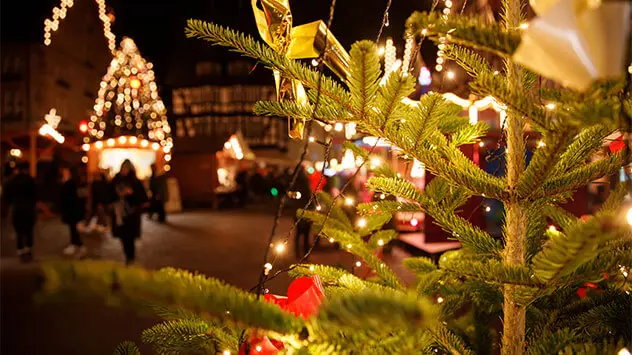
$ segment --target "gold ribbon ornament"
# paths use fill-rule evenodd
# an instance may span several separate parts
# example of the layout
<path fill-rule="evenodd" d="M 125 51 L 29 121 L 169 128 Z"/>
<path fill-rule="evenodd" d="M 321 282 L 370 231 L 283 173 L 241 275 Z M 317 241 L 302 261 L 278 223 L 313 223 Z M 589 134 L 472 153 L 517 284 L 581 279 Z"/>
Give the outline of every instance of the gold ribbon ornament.
<path fill-rule="evenodd" d="M 623 75 L 630 32 L 630 1 L 624 1 L 578 0 L 531 0 L 530 4 L 539 17 L 531 21 L 523 33 L 521 43 L 513 58 L 516 62 L 542 75 L 576 90 L 584 91 L 596 80 L 616 78 Z"/>
<path fill-rule="evenodd" d="M 251 0 L 253 10 L 259 34 L 268 45 L 279 53 L 291 59 L 300 59 L 317 58 L 321 53 L 325 53 L 323 59 L 325 64 L 337 75 L 343 79 L 347 79 L 350 73 L 348 69 L 350 58 L 346 51 L 329 30 L 323 21 L 317 21 L 298 26 L 292 28 L 292 16 L 289 5 L 289 0 Z M 299 81 L 283 78 L 278 70 L 274 70 L 275 83 L 278 100 L 287 99 L 294 99 L 300 104 L 307 103 L 307 98 L 304 87 Z M 303 139 L 305 119 L 288 118 L 290 138 Z"/>

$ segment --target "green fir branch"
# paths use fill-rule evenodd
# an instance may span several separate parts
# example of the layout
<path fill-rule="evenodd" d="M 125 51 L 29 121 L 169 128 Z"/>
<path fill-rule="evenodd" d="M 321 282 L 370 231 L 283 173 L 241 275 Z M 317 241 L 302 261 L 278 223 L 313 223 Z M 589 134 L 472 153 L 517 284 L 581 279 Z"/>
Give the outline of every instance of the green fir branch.
<path fill-rule="evenodd" d="M 426 12 L 415 12 L 406 20 L 406 27 L 410 32 L 419 37 L 425 37 L 430 36 L 434 41 L 436 36 L 446 36 L 449 42 L 455 43 L 475 49 L 487 51 L 501 56 L 508 57 L 512 55 L 517 48 L 520 42 L 520 32 L 517 30 L 508 31 L 496 23 L 488 23 L 483 18 L 479 18 L 457 14 L 453 14 L 445 20 L 439 12 L 424 13 Z"/>
<path fill-rule="evenodd" d="M 134 342 L 130 341 L 125 341 L 119 344 L 118 344 L 114 351 L 113 355 L 141 355 L 140 351 Z"/>

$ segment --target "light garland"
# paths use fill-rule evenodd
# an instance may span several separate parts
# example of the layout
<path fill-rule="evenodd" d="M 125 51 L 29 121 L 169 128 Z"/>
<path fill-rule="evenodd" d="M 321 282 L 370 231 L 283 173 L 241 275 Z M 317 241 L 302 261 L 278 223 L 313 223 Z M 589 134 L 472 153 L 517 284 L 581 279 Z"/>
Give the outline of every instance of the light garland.
<path fill-rule="evenodd" d="M 441 72 L 445 65 L 445 58 L 444 53 L 446 38 L 446 36 L 439 37 L 439 42 L 437 55 L 435 69 L 437 72 Z M 453 4 L 452 0 L 445 0 L 444 4 L 445 6 L 442 12 L 443 12 L 442 18 L 447 21 L 448 16 L 451 12 L 451 7 L 452 9 Z"/>
<path fill-rule="evenodd" d="M 39 134 L 43 136 L 49 136 L 61 144 L 65 142 L 65 137 L 59 132 L 57 130 L 58 125 L 61 120 L 61 116 L 57 116 L 55 108 L 51 108 L 48 114 L 44 116 L 46 123 L 41 126 L 39 130 Z"/>
<path fill-rule="evenodd" d="M 135 137 L 146 138 L 159 143 L 159 146 L 171 149 L 173 145 L 170 128 L 166 115 L 166 109 L 158 94 L 152 63 L 146 61 L 140 54 L 133 40 L 125 37 L 121 42 L 121 48 L 114 51 L 114 55 L 107 72 L 102 79 L 88 127 L 88 134 L 95 140 L 102 140 L 105 136 L 108 125 L 113 126 L 114 132 L 133 132 Z M 109 114 L 111 121 L 107 123 L 105 119 Z"/>
<path fill-rule="evenodd" d="M 52 32 L 56 32 L 59 29 L 60 21 L 66 17 L 68 9 L 70 9 L 74 4 L 74 0 L 61 0 L 59 7 L 54 7 L 52 11 L 52 17 L 44 20 L 44 45 L 49 46 L 52 42 Z M 103 32 L 105 37 L 108 41 L 108 47 L 113 54 L 116 46 L 116 38 L 111 29 L 111 19 L 106 12 L 106 7 L 105 0 L 95 0 L 97 4 L 99 13 L 99 18 L 103 24 Z"/>
<path fill-rule="evenodd" d="M 413 36 L 409 34 L 406 36 L 406 40 L 404 52 L 402 63 L 402 69 L 403 73 L 407 74 L 409 70 L 409 67 L 411 62 L 413 51 L 413 49 L 415 45 L 415 41 L 414 36 Z"/>

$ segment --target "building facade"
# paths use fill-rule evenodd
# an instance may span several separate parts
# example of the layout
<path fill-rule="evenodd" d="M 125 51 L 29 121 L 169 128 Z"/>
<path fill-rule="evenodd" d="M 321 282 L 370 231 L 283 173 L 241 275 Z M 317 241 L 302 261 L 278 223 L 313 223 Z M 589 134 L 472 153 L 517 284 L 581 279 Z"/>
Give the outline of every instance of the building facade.
<path fill-rule="evenodd" d="M 69 11 L 66 18 L 60 21 L 59 29 L 52 34 L 52 43 L 48 46 L 43 45 L 43 26 L 29 36 L 21 37 L 3 37 L 2 50 L 0 54 L 1 91 L 0 116 L 2 135 L 2 158 L 6 158 L 8 149 L 20 149 L 25 157 L 46 160 L 50 159 L 53 151 L 58 149 L 57 143 L 49 139 L 37 136 L 37 131 L 44 122 L 44 117 L 53 108 L 61 119 L 58 129 L 66 138 L 64 146 L 70 149 L 78 148 L 81 144 L 77 127 L 79 122 L 87 118 L 94 103 L 100 79 L 111 59 L 106 40 L 103 35 L 103 25 L 99 19 L 96 2 L 78 0 Z M 35 142 L 35 149 L 30 148 Z"/>

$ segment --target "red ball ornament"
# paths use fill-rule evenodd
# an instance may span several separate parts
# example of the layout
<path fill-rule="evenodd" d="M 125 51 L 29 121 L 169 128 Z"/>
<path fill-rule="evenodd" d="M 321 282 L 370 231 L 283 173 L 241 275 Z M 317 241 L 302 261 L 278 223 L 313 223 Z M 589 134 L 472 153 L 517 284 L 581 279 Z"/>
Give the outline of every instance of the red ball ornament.
<path fill-rule="evenodd" d="M 625 148 L 625 144 L 623 141 L 623 139 L 621 135 L 620 137 L 610 143 L 609 148 L 612 153 L 616 153 L 620 151 L 624 148 Z"/>

